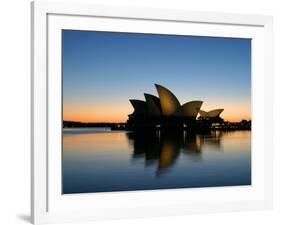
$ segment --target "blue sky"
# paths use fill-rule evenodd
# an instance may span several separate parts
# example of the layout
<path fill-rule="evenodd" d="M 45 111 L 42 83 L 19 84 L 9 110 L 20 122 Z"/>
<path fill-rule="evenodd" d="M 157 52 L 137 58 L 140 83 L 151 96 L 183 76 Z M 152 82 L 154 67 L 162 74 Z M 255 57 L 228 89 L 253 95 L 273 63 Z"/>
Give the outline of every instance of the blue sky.
<path fill-rule="evenodd" d="M 63 34 L 63 85 L 64 119 L 87 121 L 107 121 L 124 122 L 133 110 L 128 100 L 132 98 L 144 99 L 143 93 L 157 94 L 154 83 L 160 84 L 171 90 L 178 98 L 182 104 L 192 100 L 203 100 L 202 109 L 209 110 L 216 108 L 224 108 L 223 117 L 230 120 L 251 119 L 251 39 L 219 38 L 149 34 L 141 34 L 87 31 L 71 31 L 65 30 Z"/>

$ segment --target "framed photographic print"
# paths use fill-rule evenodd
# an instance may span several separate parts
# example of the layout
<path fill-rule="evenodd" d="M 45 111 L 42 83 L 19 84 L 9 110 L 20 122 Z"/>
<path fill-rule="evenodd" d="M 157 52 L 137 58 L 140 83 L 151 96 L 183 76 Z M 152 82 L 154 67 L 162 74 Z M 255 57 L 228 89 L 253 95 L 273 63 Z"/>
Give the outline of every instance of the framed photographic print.
<path fill-rule="evenodd" d="M 32 219 L 34 224 L 57 222 L 176 215 L 192 213 L 218 212 L 272 208 L 273 121 L 272 18 L 267 16 L 196 12 L 176 10 L 117 7 L 69 3 L 40 2 L 32 2 L 33 43 L 32 52 L 32 137 Z"/>

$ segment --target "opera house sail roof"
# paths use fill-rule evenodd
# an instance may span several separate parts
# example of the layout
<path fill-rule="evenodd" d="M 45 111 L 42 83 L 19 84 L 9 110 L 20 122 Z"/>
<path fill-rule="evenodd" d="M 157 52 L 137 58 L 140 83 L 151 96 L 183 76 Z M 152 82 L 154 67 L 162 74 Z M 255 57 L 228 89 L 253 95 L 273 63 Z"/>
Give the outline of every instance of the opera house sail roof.
<path fill-rule="evenodd" d="M 167 88 L 158 84 L 155 84 L 156 89 L 159 97 L 146 93 L 144 95 L 145 101 L 136 99 L 129 99 L 134 109 L 133 113 L 129 115 L 129 120 L 140 121 L 148 124 L 152 121 L 148 121 L 148 117 L 152 119 L 155 124 L 155 118 L 157 123 L 158 123 L 164 119 L 174 118 L 174 122 L 176 123 L 180 121 L 195 121 L 199 114 L 201 118 L 218 118 L 221 113 L 222 113 L 223 109 L 218 109 L 212 110 L 208 112 L 200 110 L 203 103 L 203 101 L 197 100 L 188 102 L 182 105 L 180 103 L 176 96 Z M 144 121 L 143 118 L 146 118 Z M 138 119 L 142 118 L 141 120 Z"/>
<path fill-rule="evenodd" d="M 176 116 L 190 117 L 194 117 L 196 118 L 199 111 L 203 103 L 203 101 L 191 101 L 186 103 L 179 108 L 177 110 L 175 113 Z"/>
<path fill-rule="evenodd" d="M 145 93 L 146 94 L 144 94 L 147 106 L 147 111 L 149 115 L 156 116 L 160 116 L 162 113 L 160 99 L 157 97 L 153 95 Z"/>
<path fill-rule="evenodd" d="M 131 99 L 128 101 L 130 101 L 134 109 L 133 115 L 134 114 L 139 115 L 143 115 L 147 113 L 146 105 L 147 105 L 145 101 L 135 99 Z"/>
<path fill-rule="evenodd" d="M 214 109 L 216 110 L 212 110 L 207 112 L 203 110 L 199 110 L 199 113 L 202 118 L 214 118 L 219 116 L 224 110 L 225 109 Z"/>
<path fill-rule="evenodd" d="M 162 111 L 164 116 L 168 116 L 173 115 L 173 113 L 180 108 L 180 104 L 178 100 L 174 94 L 169 90 L 161 85 L 155 84 L 160 100 Z"/>

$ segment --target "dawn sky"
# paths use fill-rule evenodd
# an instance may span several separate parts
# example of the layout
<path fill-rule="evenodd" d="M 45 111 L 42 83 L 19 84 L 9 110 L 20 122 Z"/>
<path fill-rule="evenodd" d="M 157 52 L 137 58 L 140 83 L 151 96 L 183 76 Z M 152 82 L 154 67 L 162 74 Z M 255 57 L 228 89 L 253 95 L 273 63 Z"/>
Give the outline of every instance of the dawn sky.
<path fill-rule="evenodd" d="M 182 104 L 192 100 L 203 100 L 202 109 L 207 111 L 217 108 L 225 108 L 221 117 L 229 121 L 239 121 L 243 119 L 251 119 L 251 39 L 217 38 L 146 34 L 136 34 L 107 32 L 63 31 L 63 119 L 67 120 L 87 122 L 126 122 L 128 114 L 134 111 L 128 99 L 144 99 L 143 93 L 150 93 L 157 96 L 157 92 L 154 85 L 156 83 L 166 87 L 174 93 Z"/>

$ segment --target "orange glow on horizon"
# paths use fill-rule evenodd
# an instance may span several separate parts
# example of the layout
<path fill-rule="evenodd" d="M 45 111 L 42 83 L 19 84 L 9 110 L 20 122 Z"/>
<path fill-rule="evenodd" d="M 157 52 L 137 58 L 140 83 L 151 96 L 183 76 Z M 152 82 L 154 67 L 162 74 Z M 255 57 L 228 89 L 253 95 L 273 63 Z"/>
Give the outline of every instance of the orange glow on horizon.
<path fill-rule="evenodd" d="M 117 104 L 99 107 L 99 106 L 95 107 L 91 105 L 78 105 L 66 104 L 64 107 L 63 116 L 63 120 L 67 121 L 86 122 L 97 122 L 118 123 L 123 123 L 127 121 L 127 115 L 133 112 L 133 110 L 129 103 L 126 105 L 117 105 Z"/>
<path fill-rule="evenodd" d="M 63 120 L 67 121 L 84 122 L 89 122 L 100 123 L 104 122 L 109 123 L 124 123 L 128 120 L 128 115 L 135 111 L 129 102 L 126 104 L 122 104 L 116 103 L 105 105 L 98 105 L 74 104 L 65 104 L 63 112 Z M 247 120 L 251 120 L 251 105 L 247 102 L 233 102 L 229 103 L 221 102 L 204 102 L 201 109 L 207 111 L 219 108 L 223 108 L 225 110 L 221 113 L 221 117 L 226 121 L 233 122 L 239 122 L 243 119 Z"/>
<path fill-rule="evenodd" d="M 128 117 L 126 114 L 126 116 L 122 115 L 113 115 L 109 117 L 102 116 L 96 117 L 92 115 L 88 114 L 80 113 L 82 114 L 76 114 L 64 113 L 63 120 L 66 121 L 84 122 L 87 123 L 91 122 L 98 123 L 103 123 L 101 122 L 110 123 L 124 123 L 127 121 Z M 225 121 L 232 122 L 239 122 L 242 120 L 251 120 L 251 115 L 247 114 L 235 116 L 233 114 L 227 115 L 226 113 L 222 113 L 221 116 Z"/>

